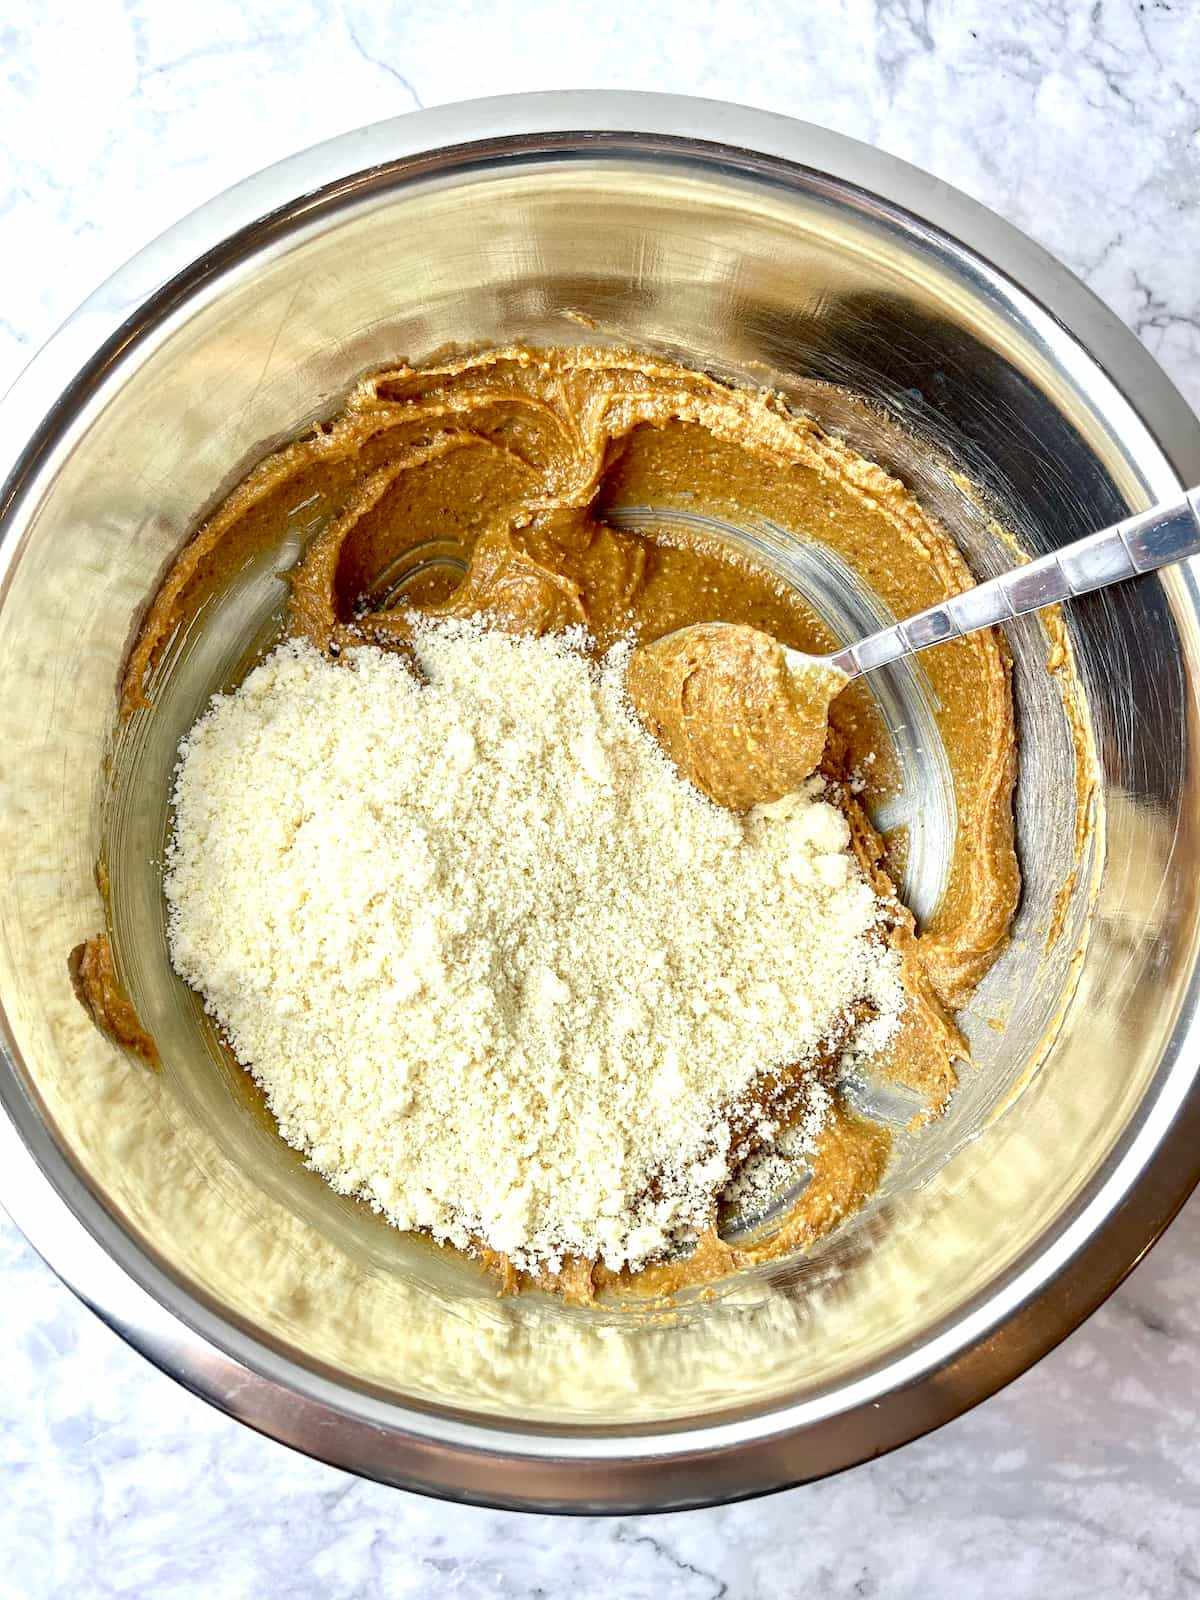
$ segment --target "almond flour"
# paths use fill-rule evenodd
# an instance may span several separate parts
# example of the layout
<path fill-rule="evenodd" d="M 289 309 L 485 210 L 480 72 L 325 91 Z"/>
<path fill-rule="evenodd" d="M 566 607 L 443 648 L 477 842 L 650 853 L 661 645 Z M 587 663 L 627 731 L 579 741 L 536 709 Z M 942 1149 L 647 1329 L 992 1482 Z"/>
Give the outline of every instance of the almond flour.
<path fill-rule="evenodd" d="M 881 936 L 887 912 L 853 860 L 846 821 L 812 779 L 801 792 L 742 816 L 718 808 L 685 782 L 633 717 L 623 690 L 627 644 L 594 663 L 581 634 L 519 638 L 471 622 L 413 622 L 417 676 L 401 656 L 363 647 L 332 662 L 303 642 L 283 644 L 230 695 L 218 696 L 181 745 L 165 879 L 172 959 L 264 1090 L 281 1132 L 338 1191 L 362 1196 L 394 1223 L 468 1250 L 484 1244 L 529 1270 L 556 1269 L 572 1255 L 633 1268 L 695 1239 L 746 1153 L 738 1129 L 769 1147 L 780 1130 L 761 1089 L 771 1072 L 813 1059 L 835 1041 L 855 1060 L 879 1053 L 895 1035 L 905 1000 L 898 957 Z"/>

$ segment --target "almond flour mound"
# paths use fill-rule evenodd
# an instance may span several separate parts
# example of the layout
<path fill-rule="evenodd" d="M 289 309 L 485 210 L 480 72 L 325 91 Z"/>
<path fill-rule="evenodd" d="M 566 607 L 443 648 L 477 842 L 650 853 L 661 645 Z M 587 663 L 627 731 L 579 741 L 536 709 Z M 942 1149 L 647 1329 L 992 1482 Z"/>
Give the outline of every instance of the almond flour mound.
<path fill-rule="evenodd" d="M 172 959 L 264 1090 L 281 1132 L 338 1191 L 362 1195 L 394 1223 L 470 1250 L 484 1243 L 526 1269 L 558 1269 L 569 1255 L 635 1268 L 696 1238 L 746 1150 L 736 1126 L 768 1141 L 779 1131 L 768 1106 L 748 1112 L 769 1070 L 802 1061 L 846 1035 L 847 1018 L 867 1010 L 845 1047 L 852 1056 L 874 1055 L 894 1037 L 905 1000 L 898 957 L 879 935 L 885 910 L 852 858 L 847 823 L 813 779 L 802 792 L 742 816 L 718 808 L 685 782 L 633 716 L 622 688 L 628 644 L 593 662 L 582 634 L 516 638 L 474 622 L 413 622 L 421 682 L 401 656 L 363 647 L 332 663 L 303 642 L 283 644 L 231 694 L 217 697 L 181 745 L 165 883 Z"/>

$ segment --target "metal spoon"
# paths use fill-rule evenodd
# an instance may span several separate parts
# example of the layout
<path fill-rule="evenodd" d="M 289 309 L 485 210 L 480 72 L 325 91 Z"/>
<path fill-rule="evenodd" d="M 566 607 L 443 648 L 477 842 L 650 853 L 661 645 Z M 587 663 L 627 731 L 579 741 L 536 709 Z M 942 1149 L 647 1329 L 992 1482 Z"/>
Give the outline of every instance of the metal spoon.
<path fill-rule="evenodd" d="M 979 585 L 826 656 L 812 656 L 789 649 L 784 651 L 790 670 L 807 674 L 818 668 L 842 673 L 848 682 L 869 671 L 929 647 L 1047 606 L 1151 572 L 1200 552 L 1200 488 L 1192 488 L 1176 500 L 1163 503 Z"/>
<path fill-rule="evenodd" d="M 791 650 L 753 628 L 724 623 L 702 623 L 683 628 L 637 647 L 627 664 L 625 685 L 635 710 L 685 776 L 718 803 L 737 810 L 794 792 L 818 764 L 827 740 L 829 705 L 849 682 L 874 669 L 914 653 L 1054 603 L 1104 587 L 1200 553 L 1200 487 L 973 588 L 824 657 Z"/>

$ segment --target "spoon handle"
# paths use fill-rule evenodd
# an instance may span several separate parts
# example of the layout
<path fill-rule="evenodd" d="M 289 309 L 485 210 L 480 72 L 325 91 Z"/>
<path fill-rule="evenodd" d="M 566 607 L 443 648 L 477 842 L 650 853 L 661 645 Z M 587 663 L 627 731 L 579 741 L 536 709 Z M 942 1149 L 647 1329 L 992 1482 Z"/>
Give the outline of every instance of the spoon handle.
<path fill-rule="evenodd" d="M 1200 552 L 1200 488 L 1192 488 L 1175 501 L 1163 503 L 979 585 L 836 652 L 827 659 L 851 678 L 917 651 L 1029 612 L 1157 569 Z"/>

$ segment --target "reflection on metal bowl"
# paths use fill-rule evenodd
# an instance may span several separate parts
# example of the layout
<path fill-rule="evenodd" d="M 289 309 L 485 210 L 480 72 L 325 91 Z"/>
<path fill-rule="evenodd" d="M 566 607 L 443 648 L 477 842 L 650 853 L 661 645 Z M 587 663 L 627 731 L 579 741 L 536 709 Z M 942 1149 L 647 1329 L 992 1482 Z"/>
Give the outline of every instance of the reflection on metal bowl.
<path fill-rule="evenodd" d="M 1016 815 L 1026 890 L 1011 946 L 965 1018 L 977 1060 L 945 1120 L 901 1145 L 881 1195 L 812 1255 L 745 1274 L 667 1317 L 577 1310 L 534 1296 L 499 1302 L 476 1273 L 331 1193 L 275 1136 L 248 1083 L 215 1049 L 195 1001 L 167 970 L 157 867 L 174 744 L 202 704 L 272 626 L 305 525 L 215 601 L 160 668 L 154 716 L 136 719 L 110 749 L 118 672 L 145 601 L 195 521 L 267 450 L 330 411 L 369 367 L 469 344 L 608 342 L 661 351 L 735 381 L 771 385 L 907 481 L 955 535 L 979 577 L 1008 564 L 998 525 L 1032 553 L 1060 545 L 1200 476 L 1200 426 L 1140 346 L 1078 283 L 1004 223 L 913 170 L 835 136 L 763 114 L 652 95 L 513 98 L 424 113 L 336 140 L 253 179 L 174 228 L 100 290 L 36 360 L 2 406 L 0 652 L 6 722 L 0 810 L 7 891 L 0 912 L 2 1200 L 63 1278 L 148 1356 L 234 1415 L 317 1456 L 397 1484 L 493 1503 L 579 1510 L 672 1507 L 753 1494 L 864 1460 L 954 1415 L 1017 1373 L 1084 1317 L 1156 1237 L 1200 1173 L 1196 1030 L 1198 611 L 1194 578 L 1183 569 L 1078 603 L 1067 627 L 1099 754 L 1101 811 L 1055 943 L 1046 938 L 1075 846 L 1074 743 L 1036 618 L 1012 625 L 1022 764 Z M 73 998 L 66 956 L 103 915 L 92 876 L 104 826 L 116 944 L 133 996 L 164 1049 L 161 1075 L 140 1070 L 94 1032 Z M 912 829 L 910 896 L 927 910 L 953 815 L 930 752 L 919 676 L 880 686 L 908 780 L 895 818 Z M 850 627 L 868 605 L 779 529 L 739 529 Z"/>

